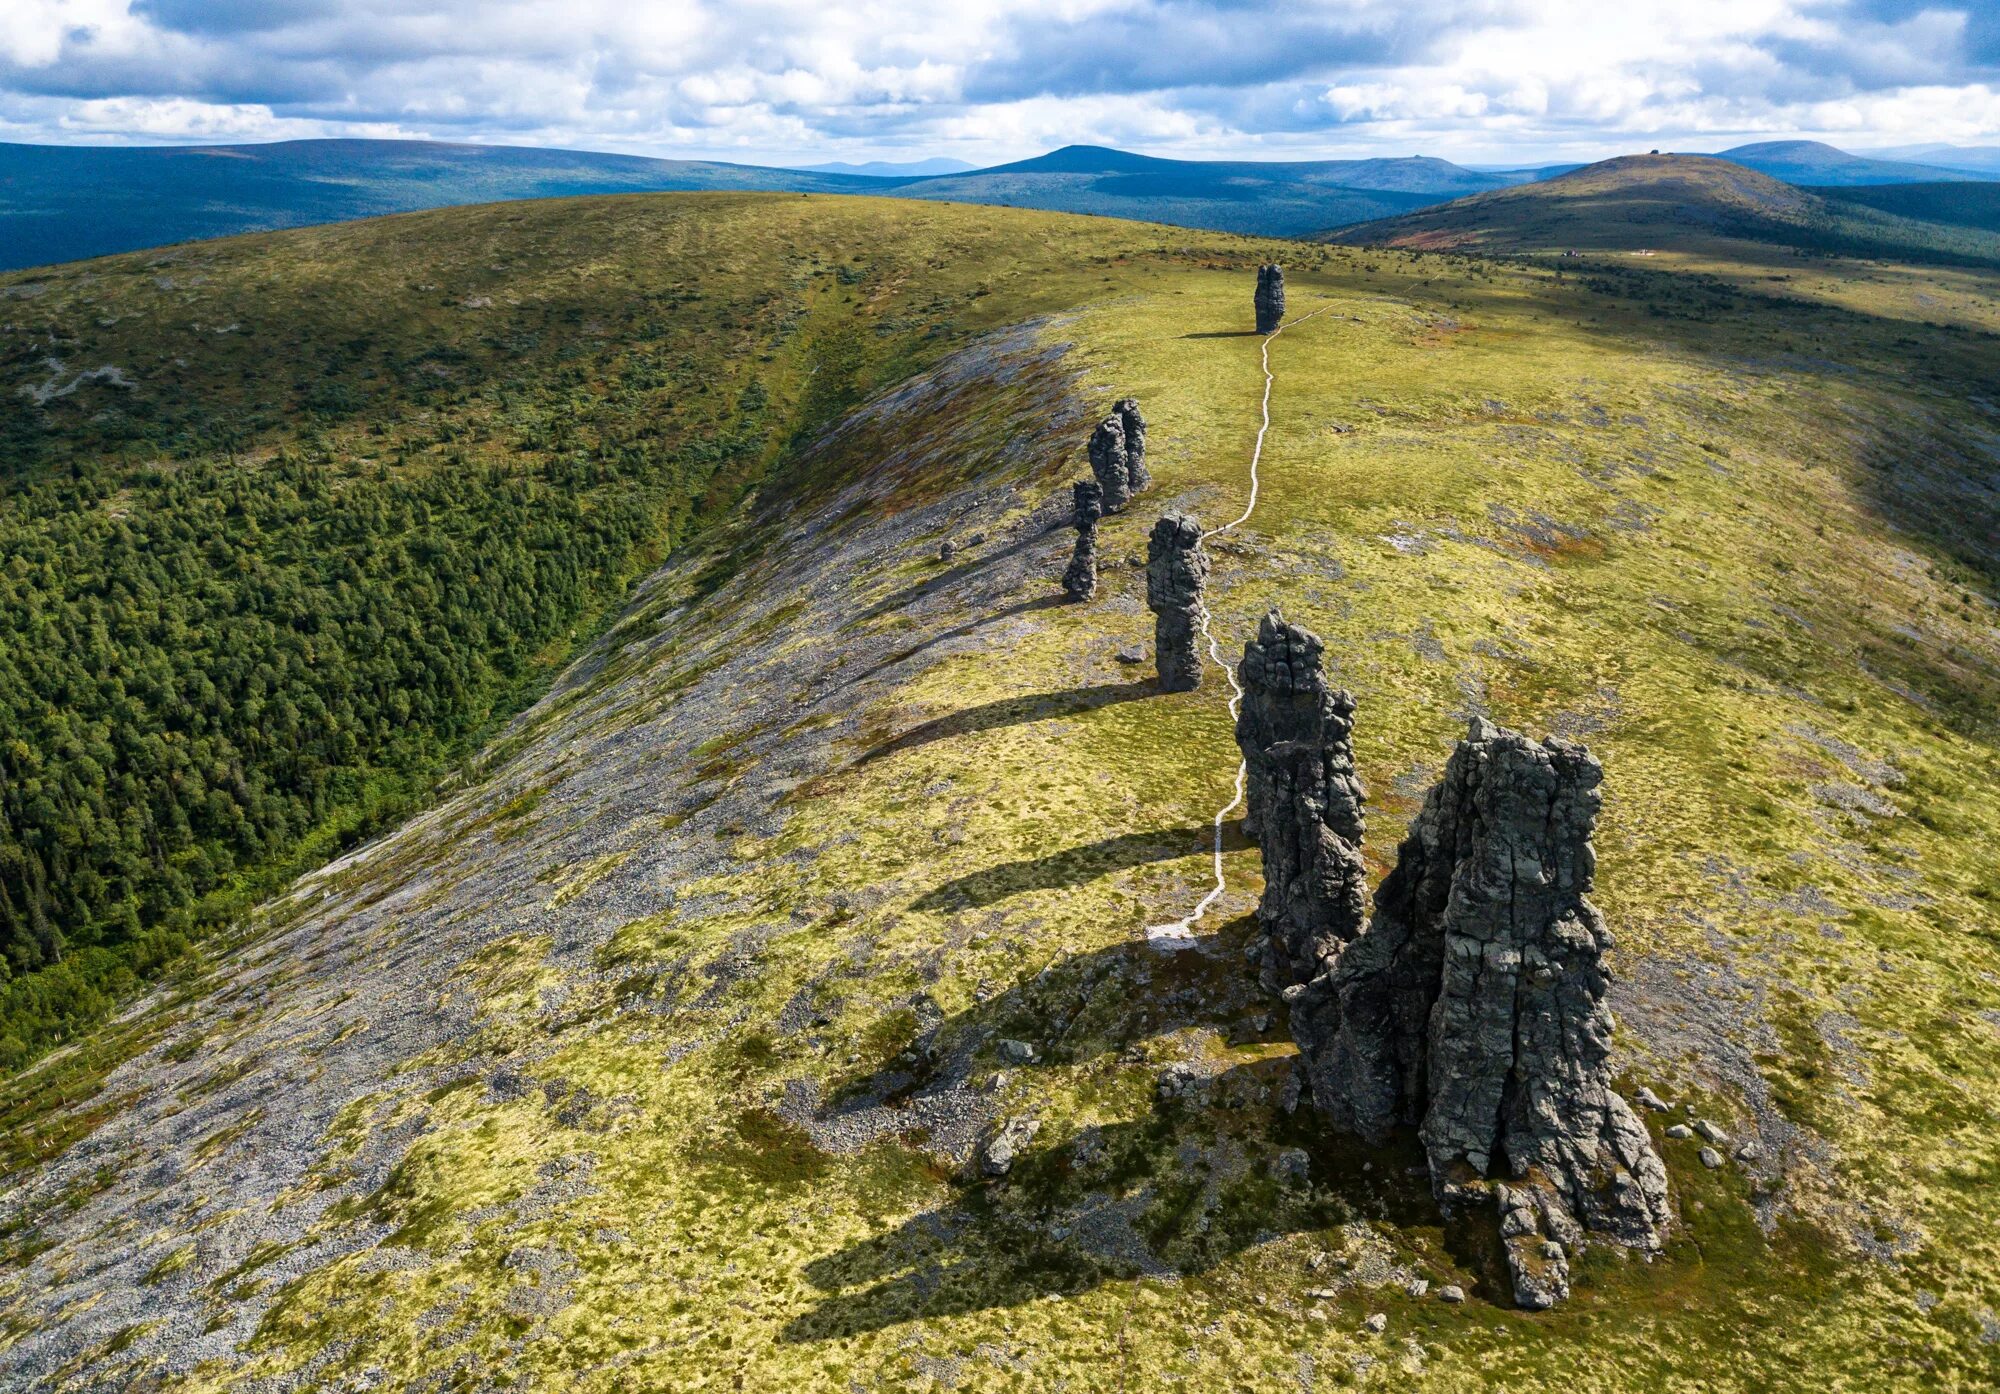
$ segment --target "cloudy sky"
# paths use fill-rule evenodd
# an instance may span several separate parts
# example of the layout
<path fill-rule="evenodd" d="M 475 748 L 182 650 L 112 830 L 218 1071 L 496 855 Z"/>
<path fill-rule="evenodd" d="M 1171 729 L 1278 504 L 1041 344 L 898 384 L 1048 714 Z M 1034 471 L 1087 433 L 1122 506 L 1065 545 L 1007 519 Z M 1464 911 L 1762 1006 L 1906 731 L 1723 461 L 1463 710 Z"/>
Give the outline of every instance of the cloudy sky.
<path fill-rule="evenodd" d="M 328 135 L 415 136 L 771 162 L 951 156 L 982 164 L 1083 140 L 1172 155 L 1300 158 L 1422 151 L 1472 161 L 1595 156 L 1637 148 L 1718 149 L 1764 135 L 1807 135 L 1859 147 L 2000 141 L 2000 0 L 1296 0 L 1263 6 L 1236 0 L 0 0 L 0 139 L 76 143 L 230 141 Z"/>

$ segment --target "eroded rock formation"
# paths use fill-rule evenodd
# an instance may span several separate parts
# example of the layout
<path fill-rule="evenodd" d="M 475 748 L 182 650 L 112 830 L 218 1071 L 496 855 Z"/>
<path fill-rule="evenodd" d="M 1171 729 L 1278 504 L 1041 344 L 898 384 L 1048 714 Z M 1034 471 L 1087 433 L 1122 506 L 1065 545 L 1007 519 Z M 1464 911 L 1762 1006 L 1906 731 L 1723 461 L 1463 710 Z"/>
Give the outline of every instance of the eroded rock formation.
<path fill-rule="evenodd" d="M 1147 431 L 1146 423 L 1135 398 L 1124 398 L 1116 404 L 1114 411 L 1120 422 L 1123 434 L 1128 489 L 1131 494 L 1136 494 L 1150 487 L 1151 479 L 1146 465 Z"/>
<path fill-rule="evenodd" d="M 1568 1258 L 1592 1231 L 1634 1248 L 1657 1249 L 1669 1220 L 1665 1171 L 1643 1127 L 1610 1085 L 1607 928 L 1588 898 L 1596 870 L 1591 838 L 1600 802 L 1601 765 L 1581 746 L 1555 739 L 1539 743 L 1476 718 L 1400 848 L 1397 867 L 1378 889 L 1374 921 L 1325 974 L 1285 993 L 1315 1103 L 1338 1126 L 1379 1142 L 1398 1124 L 1419 1127 L 1435 1192 L 1445 1207 L 1491 1200 L 1499 1215 L 1519 1304 L 1545 1308 L 1568 1293 Z"/>
<path fill-rule="evenodd" d="M 1097 526 L 1102 510 L 1102 491 L 1095 482 L 1083 481 L 1073 484 L 1074 515 L 1073 522 L 1077 535 L 1072 558 L 1062 577 L 1063 589 L 1071 599 L 1081 601 L 1092 599 L 1096 591 L 1098 562 L 1096 538 Z"/>
<path fill-rule="evenodd" d="M 1282 267 L 1275 264 L 1267 264 L 1259 267 L 1255 296 L 1256 330 L 1259 334 L 1270 334 L 1282 324 L 1285 308 L 1285 290 Z"/>
<path fill-rule="evenodd" d="M 1202 530 L 1198 522 L 1185 514 L 1168 514 L 1155 525 L 1149 537 L 1147 578 L 1148 604 L 1156 616 L 1156 662 L 1163 691 L 1191 691 L 1199 685 L 1201 664 L 1199 650 L 1200 630 L 1205 617 L 1202 594 L 1211 563 L 1202 544 Z"/>
<path fill-rule="evenodd" d="M 1120 512 L 1129 501 L 1132 493 L 1126 449 L 1126 435 L 1123 420 L 1115 414 L 1102 420 L 1094 430 L 1088 445 L 1088 457 L 1093 476 L 1102 493 L 1102 512 L 1107 515 Z"/>
<path fill-rule="evenodd" d="M 1261 848 L 1265 887 L 1258 914 L 1268 940 L 1263 965 L 1266 985 L 1276 991 L 1311 979 L 1332 965 L 1344 945 L 1361 933 L 1365 911 L 1365 871 L 1361 857 L 1365 792 L 1355 770 L 1351 738 L 1355 705 L 1351 693 L 1329 687 L 1322 666 L 1322 640 L 1274 612 L 1265 615 L 1255 639 L 1246 644 L 1237 679 L 1244 692 L 1235 733 L 1246 765 L 1247 832 Z"/>

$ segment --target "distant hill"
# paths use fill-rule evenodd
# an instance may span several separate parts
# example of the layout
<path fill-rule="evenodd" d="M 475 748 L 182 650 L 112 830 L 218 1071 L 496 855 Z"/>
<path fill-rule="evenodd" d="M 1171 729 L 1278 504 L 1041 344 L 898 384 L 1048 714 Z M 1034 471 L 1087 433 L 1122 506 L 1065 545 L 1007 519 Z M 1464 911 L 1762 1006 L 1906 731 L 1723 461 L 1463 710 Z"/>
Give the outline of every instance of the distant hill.
<path fill-rule="evenodd" d="M 1933 143 L 1878 150 L 1867 152 L 1872 158 L 1884 160 L 1915 161 L 1954 170 L 1974 172 L 1991 177 L 2000 177 L 2000 146 L 1962 147 L 1939 143 Z"/>
<path fill-rule="evenodd" d="M 1427 158 L 1305 162 L 1221 162 L 1165 160 L 1099 147 L 1071 146 L 1019 163 L 924 176 L 922 167 L 957 162 L 788 169 L 547 149 L 404 141 L 318 140 L 235 146 L 118 148 L 0 145 L 0 269 L 21 268 L 196 239 L 470 203 L 598 193 L 743 190 L 881 194 L 1105 215 L 1250 234 L 1304 235 L 1518 182 L 1527 174 L 1494 175 Z"/>
<path fill-rule="evenodd" d="M 1779 141 L 1745 145 L 1721 152 L 1716 156 L 1789 183 L 1820 186 L 1863 186 L 1933 181 L 1976 180 L 1986 176 L 1970 170 L 1855 155 L 1820 141 Z"/>
<path fill-rule="evenodd" d="M 1394 218 L 1336 230 L 1327 237 L 1336 242 L 1479 251 L 1709 249 L 1720 243 L 1762 242 L 1833 254 L 2000 265 L 2000 240 L 1891 215 L 1857 203 L 1831 200 L 1715 156 L 1650 155 L 1615 158 L 1549 180 L 1471 197 Z"/>
<path fill-rule="evenodd" d="M 313 140 L 237 146 L 110 148 L 0 144 L 0 270 L 27 267 L 201 238 L 339 221 L 396 212 L 511 199 L 602 193 L 721 189 L 880 192 L 885 181 L 837 174 L 562 150 L 407 141 Z"/>
<path fill-rule="evenodd" d="M 959 173 L 977 168 L 968 162 L 947 158 L 931 158 L 922 160 L 903 162 L 888 162 L 876 161 L 860 163 L 834 162 L 800 167 L 809 172 L 881 178 L 907 179 Z"/>
<path fill-rule="evenodd" d="M 1260 235 L 1301 236 L 1341 222 L 1389 216 L 1467 194 L 1504 187 L 1516 180 L 1425 157 L 1311 162 L 1197 161 L 1162 159 L 1096 146 L 1069 146 L 1032 159 L 899 186 L 898 196 L 986 203 L 1133 218 Z"/>
<path fill-rule="evenodd" d="M 1835 203 L 1862 206 L 1903 218 L 2000 233 L 2000 182 L 1974 181 L 1944 181 L 1940 182 L 1858 187 L 1823 187 L 1811 191 Z"/>

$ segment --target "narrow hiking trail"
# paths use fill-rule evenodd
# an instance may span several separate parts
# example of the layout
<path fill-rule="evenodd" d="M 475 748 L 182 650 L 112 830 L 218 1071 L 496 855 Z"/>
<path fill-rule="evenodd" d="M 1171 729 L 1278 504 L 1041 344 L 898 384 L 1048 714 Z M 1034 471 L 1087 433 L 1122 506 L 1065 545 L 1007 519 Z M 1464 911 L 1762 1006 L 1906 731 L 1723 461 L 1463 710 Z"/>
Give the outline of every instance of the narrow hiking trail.
<path fill-rule="evenodd" d="M 1192 942 L 1194 929 L 1212 905 L 1227 889 L 1222 849 L 1225 820 L 1244 802 L 1247 764 L 1239 759 L 1230 800 L 1215 812 L 1212 822 L 1213 885 L 1188 915 L 1180 919 L 1146 926 L 1147 940 L 1169 945 Z M 1264 383 L 1260 407 L 1261 418 L 1248 468 L 1249 492 L 1243 512 L 1229 522 L 1203 532 L 1203 541 L 1237 529 L 1254 515 L 1258 500 L 1261 453 L 1270 425 L 1270 398 L 1275 379 L 1269 356 L 1270 344 L 1289 328 L 1326 312 L 1329 305 L 1282 324 L 1263 339 L 1260 352 Z M 1200 628 L 1212 661 L 1224 672 L 1233 691 L 1227 705 L 1232 722 L 1238 717 L 1244 694 L 1236 675 L 1236 667 L 1224 658 L 1211 627 L 1211 614 L 1205 604 Z"/>

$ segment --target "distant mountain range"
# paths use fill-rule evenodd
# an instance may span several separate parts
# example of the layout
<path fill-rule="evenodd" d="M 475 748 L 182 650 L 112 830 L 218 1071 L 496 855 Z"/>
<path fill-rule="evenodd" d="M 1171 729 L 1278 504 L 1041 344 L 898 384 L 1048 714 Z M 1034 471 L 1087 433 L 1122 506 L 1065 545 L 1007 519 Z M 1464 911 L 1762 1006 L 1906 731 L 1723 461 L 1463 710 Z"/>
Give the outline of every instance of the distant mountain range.
<path fill-rule="evenodd" d="M 1817 141 L 1779 141 L 1745 145 L 1721 152 L 1718 157 L 1792 184 L 1830 186 L 1857 186 L 1980 179 L 1992 176 L 1943 166 L 1860 156 Z"/>
<path fill-rule="evenodd" d="M 411 141 L 319 140 L 240 146 L 107 148 L 0 145 L 0 269 L 18 268 L 188 240 L 458 204 L 565 195 L 701 190 L 749 190 L 882 195 L 1096 214 L 1258 235 L 1305 236 L 1569 174 L 1577 166 L 1476 170 L 1431 157 L 1286 162 L 1166 160 L 1097 146 L 1070 146 L 1027 160 L 974 170 L 949 159 L 789 169 L 572 151 Z M 1951 156 L 1969 163 L 1992 153 L 1992 171 L 1857 155 L 1815 142 L 1785 141 L 1740 146 L 1717 158 L 1796 185 L 1855 187 L 2000 180 L 2000 152 L 1956 151 Z"/>

